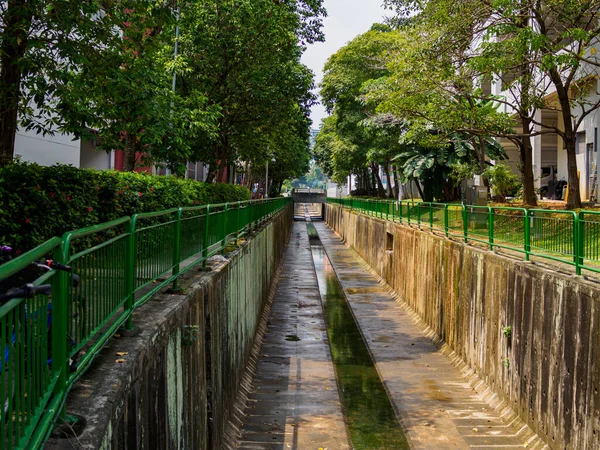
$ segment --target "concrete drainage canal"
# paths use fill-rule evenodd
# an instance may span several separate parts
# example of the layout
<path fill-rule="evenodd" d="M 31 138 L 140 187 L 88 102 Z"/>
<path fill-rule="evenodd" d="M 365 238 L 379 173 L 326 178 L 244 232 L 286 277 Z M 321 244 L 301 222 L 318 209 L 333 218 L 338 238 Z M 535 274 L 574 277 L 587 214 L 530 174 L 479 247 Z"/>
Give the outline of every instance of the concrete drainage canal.
<path fill-rule="evenodd" d="M 310 238 L 312 254 L 324 311 L 331 351 L 336 373 L 337 383 L 343 410 L 353 447 L 360 450 L 409 449 L 407 440 L 375 367 L 361 333 L 356 323 L 336 274 L 320 241 L 314 225 L 308 221 L 307 230 Z"/>

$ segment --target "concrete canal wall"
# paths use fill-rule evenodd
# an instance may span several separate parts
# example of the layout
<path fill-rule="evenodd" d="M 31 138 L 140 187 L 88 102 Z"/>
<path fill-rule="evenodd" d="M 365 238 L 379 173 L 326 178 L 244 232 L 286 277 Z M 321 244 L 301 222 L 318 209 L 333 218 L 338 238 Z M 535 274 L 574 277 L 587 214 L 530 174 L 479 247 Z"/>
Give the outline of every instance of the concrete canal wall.
<path fill-rule="evenodd" d="M 82 434 L 75 439 L 51 439 L 45 448 L 126 449 L 222 449 L 225 429 L 232 413 L 268 294 L 285 248 L 293 220 L 293 205 L 290 205 L 239 248 L 226 256 L 224 261 L 212 264 L 213 271 L 186 275 L 180 284 L 185 289 L 186 295 L 159 294 L 134 314 L 133 324 L 140 332 L 135 336 L 120 335 L 110 340 L 92 366 L 78 382 L 69 395 L 67 407 L 68 412 L 82 417 L 88 422 Z"/>
<path fill-rule="evenodd" d="M 600 449 L 600 286 L 578 277 L 558 273 L 541 267 L 400 225 L 351 212 L 336 205 L 327 204 L 326 221 L 388 283 L 442 344 L 442 349 L 477 382 L 477 377 L 487 385 L 485 389 L 500 407 L 508 407 L 544 439 L 551 449 Z"/>

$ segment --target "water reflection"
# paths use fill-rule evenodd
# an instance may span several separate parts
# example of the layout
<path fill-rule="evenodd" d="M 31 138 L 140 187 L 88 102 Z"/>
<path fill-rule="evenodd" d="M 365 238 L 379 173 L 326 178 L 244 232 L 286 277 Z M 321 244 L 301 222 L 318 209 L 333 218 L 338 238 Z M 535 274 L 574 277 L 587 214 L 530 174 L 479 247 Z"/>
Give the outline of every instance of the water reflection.
<path fill-rule="evenodd" d="M 363 339 L 350 310 L 331 264 L 321 245 L 311 245 L 321 295 L 324 307 L 329 339 L 337 376 L 341 399 L 354 449 L 366 450 L 405 449 L 409 448 L 406 438 L 399 424 Z"/>

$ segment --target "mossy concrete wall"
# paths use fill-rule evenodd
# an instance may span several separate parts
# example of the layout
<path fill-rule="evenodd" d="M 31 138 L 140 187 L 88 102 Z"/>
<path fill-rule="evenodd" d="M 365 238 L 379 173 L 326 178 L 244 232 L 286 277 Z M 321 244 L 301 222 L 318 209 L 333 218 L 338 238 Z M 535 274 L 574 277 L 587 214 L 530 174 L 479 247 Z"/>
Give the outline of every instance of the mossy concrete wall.
<path fill-rule="evenodd" d="M 557 273 L 523 261 L 516 260 L 402 225 L 395 224 L 352 212 L 336 205 L 327 204 L 326 221 L 397 293 L 440 340 L 448 347 L 507 405 L 553 449 L 591 449 L 600 447 L 600 286 L 578 277 Z"/>
<path fill-rule="evenodd" d="M 211 264 L 213 271 L 188 273 L 179 284 L 187 291 L 185 295 L 160 294 L 136 311 L 132 324 L 141 332 L 133 336 L 119 335 L 110 341 L 69 394 L 67 412 L 83 417 L 87 422 L 82 434 L 75 439 L 51 439 L 46 448 L 125 449 L 222 449 L 225 429 L 233 411 L 236 398 L 270 288 L 285 247 L 293 221 L 293 206 L 289 206 L 239 248 L 226 256 L 225 261 Z"/>

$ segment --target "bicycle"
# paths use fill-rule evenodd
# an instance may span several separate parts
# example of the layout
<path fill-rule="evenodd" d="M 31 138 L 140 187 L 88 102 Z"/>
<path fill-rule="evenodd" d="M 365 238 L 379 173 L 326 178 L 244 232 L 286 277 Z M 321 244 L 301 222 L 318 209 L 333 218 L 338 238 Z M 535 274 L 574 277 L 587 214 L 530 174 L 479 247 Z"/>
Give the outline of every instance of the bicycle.
<path fill-rule="evenodd" d="M 37 361 L 41 358 L 45 358 L 49 374 L 52 363 L 52 309 L 51 294 L 52 286 L 48 284 L 35 285 L 29 282 L 15 288 L 9 286 L 19 284 L 24 280 L 31 281 L 38 279 L 45 273 L 53 270 L 64 271 L 72 273 L 72 267 L 49 261 L 34 261 L 28 268 L 1 282 L 0 284 L 6 292 L 0 295 L 0 307 L 13 299 L 33 299 L 39 295 L 48 296 L 45 309 L 41 307 L 42 302 L 38 301 L 38 307 L 29 312 L 28 301 L 23 302 L 23 312 L 14 317 L 10 332 L 6 329 L 0 339 L 3 349 L 0 361 L 0 377 L 4 386 L 0 386 L 5 394 L 4 404 L 0 411 L 4 421 L 8 420 L 11 413 L 11 399 L 14 406 L 17 387 L 17 383 L 23 383 L 21 375 L 17 375 L 18 371 L 23 371 L 27 361 Z M 82 296 L 73 297 L 71 307 L 73 320 L 83 327 L 85 323 L 85 303 Z M 70 353 L 69 365 L 71 372 L 76 370 L 79 353 L 76 340 L 67 332 L 66 336 L 68 347 L 72 349 Z M 0 249 L 0 261 L 6 262 L 11 259 L 11 248 L 3 245 Z M 80 279 L 76 274 L 72 274 L 72 284 L 75 288 L 80 284 Z M 40 347 L 40 342 L 42 348 L 47 348 L 45 357 L 34 352 Z"/>

